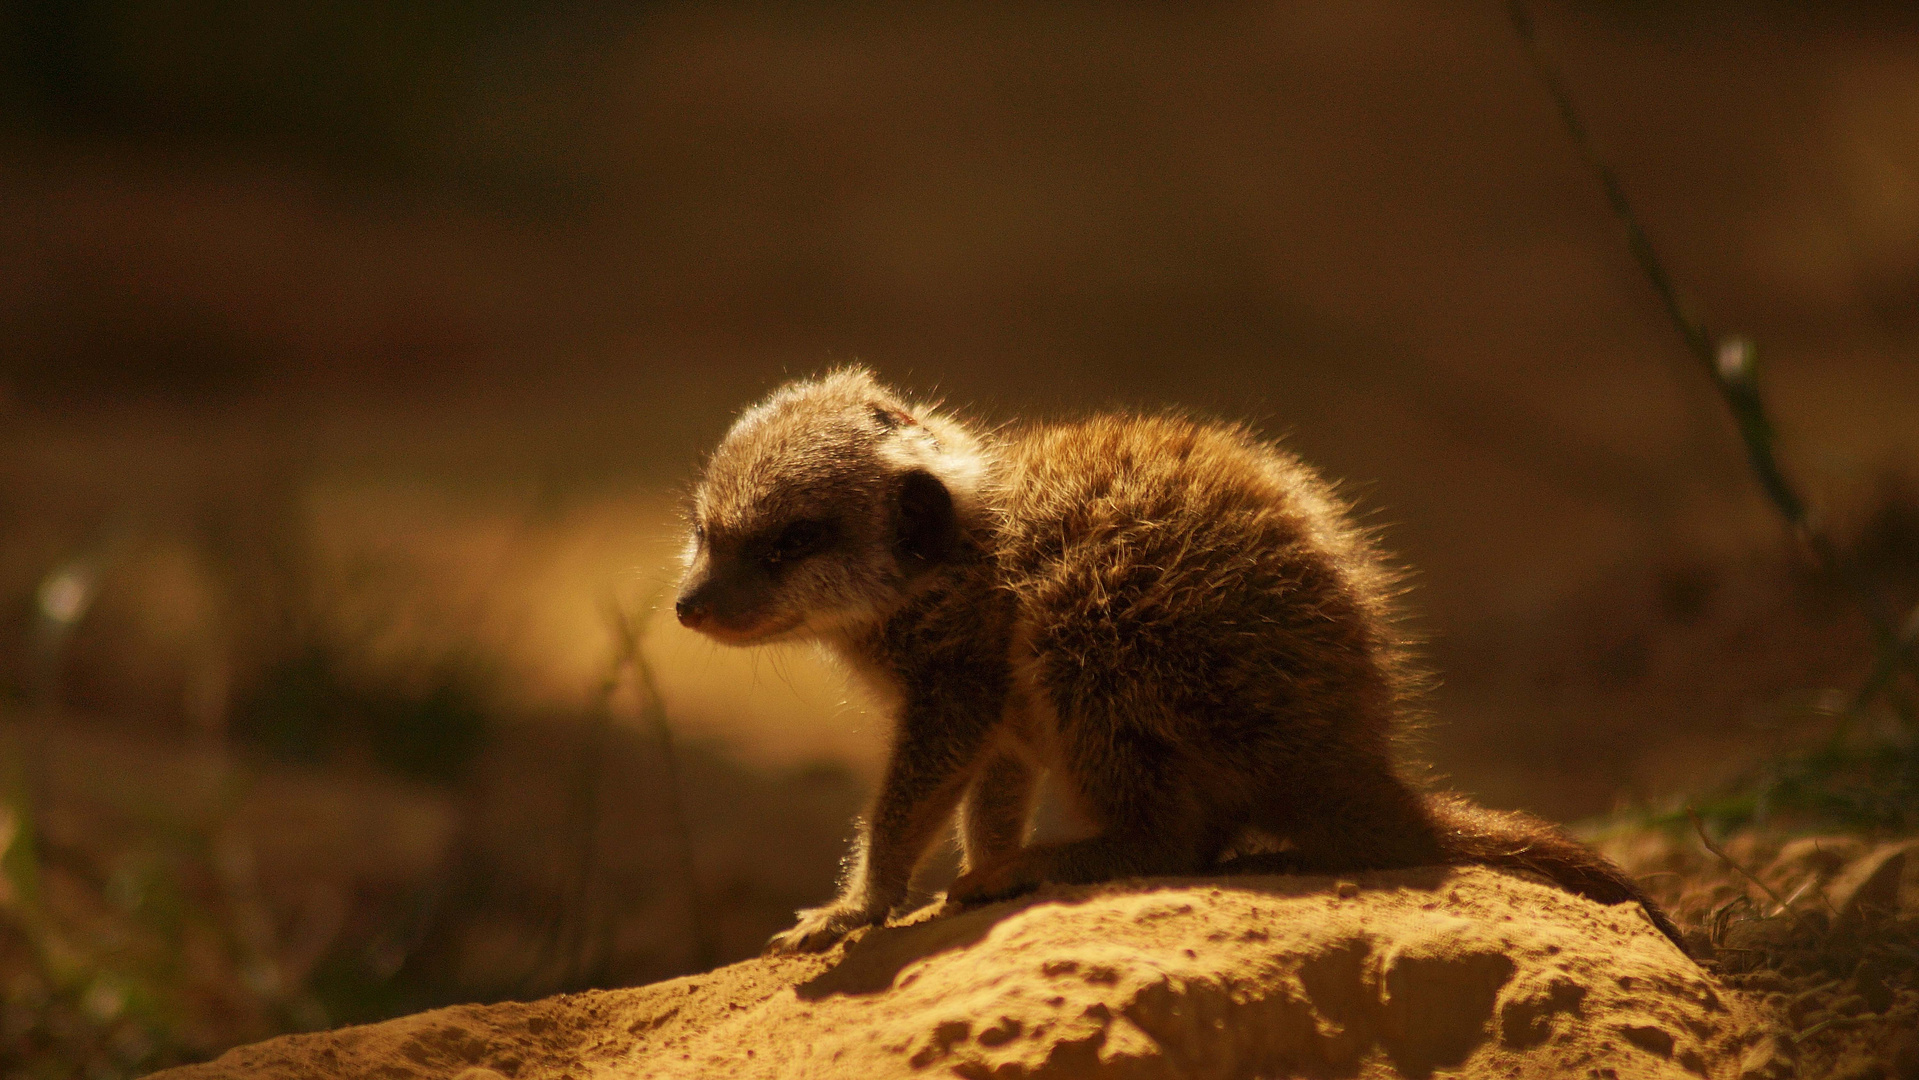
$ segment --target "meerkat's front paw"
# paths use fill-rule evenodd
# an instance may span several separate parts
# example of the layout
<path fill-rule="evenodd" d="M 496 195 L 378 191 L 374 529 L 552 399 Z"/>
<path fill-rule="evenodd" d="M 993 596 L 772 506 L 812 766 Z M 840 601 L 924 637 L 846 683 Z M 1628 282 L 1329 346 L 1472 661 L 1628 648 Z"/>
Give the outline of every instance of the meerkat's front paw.
<path fill-rule="evenodd" d="M 824 952 L 853 931 L 884 921 L 884 915 L 877 916 L 862 909 L 837 904 L 799 911 L 795 927 L 771 936 L 764 950 L 765 955 L 800 952 Z"/>

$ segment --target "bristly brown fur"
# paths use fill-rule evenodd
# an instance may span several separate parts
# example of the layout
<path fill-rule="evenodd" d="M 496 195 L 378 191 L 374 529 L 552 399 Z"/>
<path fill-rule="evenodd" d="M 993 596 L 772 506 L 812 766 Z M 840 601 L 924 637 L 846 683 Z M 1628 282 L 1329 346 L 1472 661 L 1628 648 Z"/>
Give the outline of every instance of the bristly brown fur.
<path fill-rule="evenodd" d="M 904 898 L 913 868 L 957 811 L 966 870 L 948 894 L 962 902 L 1008 895 L 1044 882 L 1090 882 L 1122 876 L 1205 872 L 1249 830 L 1282 842 L 1292 866 L 1322 873 L 1464 861 L 1526 868 L 1601 902 L 1637 901 L 1677 944 L 1678 930 L 1615 865 L 1558 829 L 1529 815 L 1486 811 L 1456 796 L 1423 792 L 1405 773 L 1394 746 L 1420 684 L 1394 607 L 1400 581 L 1332 489 L 1304 464 L 1241 428 L 1169 416 L 1108 416 L 980 436 L 935 410 L 905 402 L 858 368 L 788 385 L 742 416 L 713 455 L 694 494 L 681 621 L 732 644 L 801 638 L 823 641 L 890 707 L 896 727 L 883 787 L 855 845 L 842 895 L 772 940 L 772 949 L 823 949 L 853 929 L 881 921 Z M 1071 842 L 1025 845 L 1034 787 L 1046 773 L 1094 831 Z"/>

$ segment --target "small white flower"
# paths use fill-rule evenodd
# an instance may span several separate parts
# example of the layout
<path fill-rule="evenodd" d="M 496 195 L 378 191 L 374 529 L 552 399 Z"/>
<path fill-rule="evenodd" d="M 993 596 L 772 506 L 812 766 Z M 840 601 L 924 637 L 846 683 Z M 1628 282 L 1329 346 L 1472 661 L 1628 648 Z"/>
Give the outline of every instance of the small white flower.
<path fill-rule="evenodd" d="M 1717 354 L 1717 366 L 1720 377 L 1726 381 L 1744 381 L 1752 375 L 1754 347 L 1751 341 L 1741 337 L 1729 337 L 1720 343 Z"/>
<path fill-rule="evenodd" d="M 96 584 L 95 577 L 90 569 L 80 564 L 69 564 L 47 577 L 42 583 L 37 593 L 38 606 L 44 618 L 64 626 L 71 625 L 81 618 L 92 601 Z"/>

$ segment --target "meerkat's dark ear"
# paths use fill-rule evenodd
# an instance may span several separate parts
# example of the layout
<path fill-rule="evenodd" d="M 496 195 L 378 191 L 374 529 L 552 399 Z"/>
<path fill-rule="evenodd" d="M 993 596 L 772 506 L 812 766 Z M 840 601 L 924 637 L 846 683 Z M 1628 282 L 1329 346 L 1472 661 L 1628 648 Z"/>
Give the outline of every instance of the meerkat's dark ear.
<path fill-rule="evenodd" d="M 952 558 L 958 545 L 957 520 L 951 496 L 944 484 L 930 473 L 915 469 L 904 476 L 898 498 L 894 544 L 895 553 L 902 565 L 910 569 L 928 568 Z"/>
<path fill-rule="evenodd" d="M 868 407 L 875 420 L 886 430 L 891 431 L 903 427 L 916 425 L 917 421 L 908 413 L 903 410 L 876 402 L 871 402 Z"/>

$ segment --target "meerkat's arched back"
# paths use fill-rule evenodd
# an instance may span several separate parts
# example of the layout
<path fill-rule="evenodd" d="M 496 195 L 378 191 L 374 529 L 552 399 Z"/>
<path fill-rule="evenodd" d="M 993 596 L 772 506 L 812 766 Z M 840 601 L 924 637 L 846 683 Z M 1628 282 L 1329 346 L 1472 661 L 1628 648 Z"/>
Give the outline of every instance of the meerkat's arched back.
<path fill-rule="evenodd" d="M 1413 687 L 1392 606 L 1397 581 L 1329 487 L 1297 459 L 1238 428 L 1173 417 L 1109 416 L 982 436 L 937 410 L 905 401 L 858 368 L 788 385 L 741 416 L 708 463 L 691 503 L 687 576 L 676 607 L 683 623 L 731 644 L 810 638 L 834 650 L 892 712 L 894 740 L 878 798 L 862 826 L 841 896 L 772 940 L 773 949 L 824 948 L 851 930 L 883 920 L 904 897 L 913 868 L 957 811 L 965 869 L 948 894 L 963 901 L 1005 896 L 1040 883 L 1206 871 L 1249 826 L 1283 839 L 1301 868 L 1326 872 L 1464 861 L 1527 867 L 1602 902 L 1638 901 L 1677 944 L 1678 931 L 1616 866 L 1556 828 L 1526 815 L 1493 813 L 1410 784 L 1394 758 L 1394 731 Z M 1095 828 L 1092 835 L 1064 843 L 1024 845 L 1035 780 L 1045 771 Z"/>

